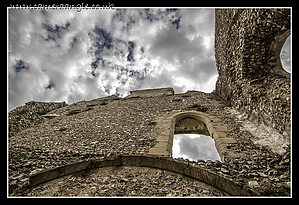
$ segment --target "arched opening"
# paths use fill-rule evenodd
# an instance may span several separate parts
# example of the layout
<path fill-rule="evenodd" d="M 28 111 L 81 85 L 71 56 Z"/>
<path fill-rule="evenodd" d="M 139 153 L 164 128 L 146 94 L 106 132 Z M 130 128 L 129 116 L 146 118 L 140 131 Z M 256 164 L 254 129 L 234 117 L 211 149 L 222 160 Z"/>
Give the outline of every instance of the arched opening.
<path fill-rule="evenodd" d="M 205 123 L 195 117 L 191 116 L 185 116 L 176 120 L 173 140 L 172 155 L 173 158 L 177 158 L 180 157 L 191 160 L 196 160 L 200 159 L 205 160 L 210 160 L 214 161 L 217 160 L 221 161 L 219 154 L 215 146 L 215 142 L 210 136 L 210 134 Z"/>
<path fill-rule="evenodd" d="M 287 68 L 283 68 L 281 59 L 281 55 L 282 49 L 286 41 L 290 35 L 290 30 L 288 30 L 283 33 L 276 36 L 272 42 L 270 47 L 269 54 L 270 54 L 269 57 L 268 63 L 271 68 L 271 72 L 274 74 L 284 78 L 290 78 L 290 73 L 285 69 Z"/>
<path fill-rule="evenodd" d="M 291 73 L 291 36 L 289 36 L 285 42 L 281 50 L 280 57 L 282 65 L 282 66 L 287 72 Z"/>
<path fill-rule="evenodd" d="M 214 143 L 221 160 L 224 161 L 231 158 L 236 156 L 236 153 L 231 149 L 236 142 L 233 138 L 226 136 L 227 126 L 221 125 L 221 121 L 217 118 L 209 115 L 205 113 L 197 111 L 185 111 L 183 112 L 174 112 L 172 115 L 162 116 L 156 120 L 157 124 L 156 126 L 162 128 L 158 137 L 157 137 L 155 146 L 150 149 L 149 152 L 150 155 L 163 156 L 172 157 L 173 151 L 173 145 L 174 139 L 176 134 L 198 134 L 208 136 L 210 136 Z"/>

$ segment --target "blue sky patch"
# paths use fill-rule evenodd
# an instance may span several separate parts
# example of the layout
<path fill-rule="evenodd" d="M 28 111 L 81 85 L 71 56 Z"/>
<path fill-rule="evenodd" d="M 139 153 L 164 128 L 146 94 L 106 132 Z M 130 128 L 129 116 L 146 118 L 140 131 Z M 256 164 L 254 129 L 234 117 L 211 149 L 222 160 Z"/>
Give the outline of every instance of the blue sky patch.
<path fill-rule="evenodd" d="M 14 67 L 16 72 L 19 72 L 23 70 L 28 70 L 30 68 L 29 64 L 25 62 L 22 60 L 18 60 L 17 62 L 16 60 L 16 64 L 12 67 Z"/>

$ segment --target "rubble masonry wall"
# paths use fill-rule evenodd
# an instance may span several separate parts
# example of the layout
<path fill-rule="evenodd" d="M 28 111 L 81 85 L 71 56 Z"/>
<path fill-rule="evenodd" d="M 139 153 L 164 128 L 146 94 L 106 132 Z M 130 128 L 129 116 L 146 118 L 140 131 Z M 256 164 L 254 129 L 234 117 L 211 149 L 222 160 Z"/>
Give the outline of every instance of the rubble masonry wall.
<path fill-rule="evenodd" d="M 282 68 L 280 58 L 280 52 L 286 39 L 290 34 L 290 9 L 215 9 L 215 52 L 216 64 L 219 76 L 216 85 L 216 90 L 220 96 L 234 107 L 247 113 L 251 119 L 258 124 L 263 123 L 276 129 L 287 137 L 290 137 L 290 117 L 291 113 L 290 106 L 291 99 L 290 98 L 290 74 Z"/>

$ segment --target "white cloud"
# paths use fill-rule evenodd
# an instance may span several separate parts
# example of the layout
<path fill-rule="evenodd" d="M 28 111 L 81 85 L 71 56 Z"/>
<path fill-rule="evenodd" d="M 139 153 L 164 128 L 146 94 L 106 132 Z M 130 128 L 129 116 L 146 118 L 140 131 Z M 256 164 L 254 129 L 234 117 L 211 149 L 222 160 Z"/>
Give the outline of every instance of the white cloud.
<path fill-rule="evenodd" d="M 219 155 L 216 149 L 214 140 L 209 136 L 194 134 L 179 134 L 181 135 L 176 135 L 174 136 L 173 147 L 173 151 L 172 155 L 175 159 L 176 158 L 180 157 L 185 158 L 192 160 L 196 160 L 200 159 L 207 160 L 213 160 L 213 161 L 217 160 L 221 160 Z"/>
<path fill-rule="evenodd" d="M 205 84 L 203 85 L 201 90 L 204 92 L 209 93 L 215 90 L 215 86 L 218 76 L 218 74 L 214 75 L 216 76 L 211 77 L 209 81 Z"/>
<path fill-rule="evenodd" d="M 69 103 L 84 99 L 88 100 L 94 98 L 117 93 L 124 97 L 131 90 L 142 88 L 167 87 L 173 87 L 176 92 L 184 92 L 190 89 L 209 90 L 215 79 L 216 71 L 213 49 L 214 13 L 213 9 L 183 9 L 174 11 L 162 9 L 125 9 L 116 11 L 106 10 L 83 10 L 79 13 L 73 10 L 9 10 L 9 109 L 19 106 L 30 100 L 53 101 L 65 101 Z"/>

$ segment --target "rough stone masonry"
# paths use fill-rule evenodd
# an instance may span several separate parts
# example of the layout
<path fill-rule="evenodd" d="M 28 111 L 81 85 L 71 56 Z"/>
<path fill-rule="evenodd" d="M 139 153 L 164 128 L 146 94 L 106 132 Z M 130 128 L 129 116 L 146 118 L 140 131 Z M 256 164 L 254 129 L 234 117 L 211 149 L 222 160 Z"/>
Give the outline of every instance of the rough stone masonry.
<path fill-rule="evenodd" d="M 290 33 L 290 9 L 215 9 L 215 56 L 219 75 L 215 92 L 209 93 L 190 91 L 180 94 L 175 94 L 172 88 L 166 88 L 135 91 L 125 98 L 119 98 L 115 95 L 71 104 L 61 103 L 30 102 L 9 112 L 8 167 L 8 196 L 181 196 L 226 196 L 231 195 L 290 196 L 291 192 L 290 107 L 290 76 L 282 69 L 278 53 L 285 39 Z M 173 159 L 168 155 L 157 155 L 152 151 L 157 147 L 170 146 L 175 130 L 181 132 L 186 123 L 191 123 L 188 132 L 193 129 L 210 135 L 215 141 L 223 161 L 214 161 Z"/>
<path fill-rule="evenodd" d="M 251 120 L 258 124 L 263 123 L 268 126 L 275 128 L 288 139 L 290 138 L 290 117 L 291 113 L 290 106 L 291 99 L 290 92 L 290 74 L 283 69 L 280 60 L 280 53 L 285 41 L 290 34 L 290 9 L 215 9 L 215 52 L 216 64 L 219 75 L 216 85 L 217 93 L 232 106 L 237 109 L 246 112 Z"/>

